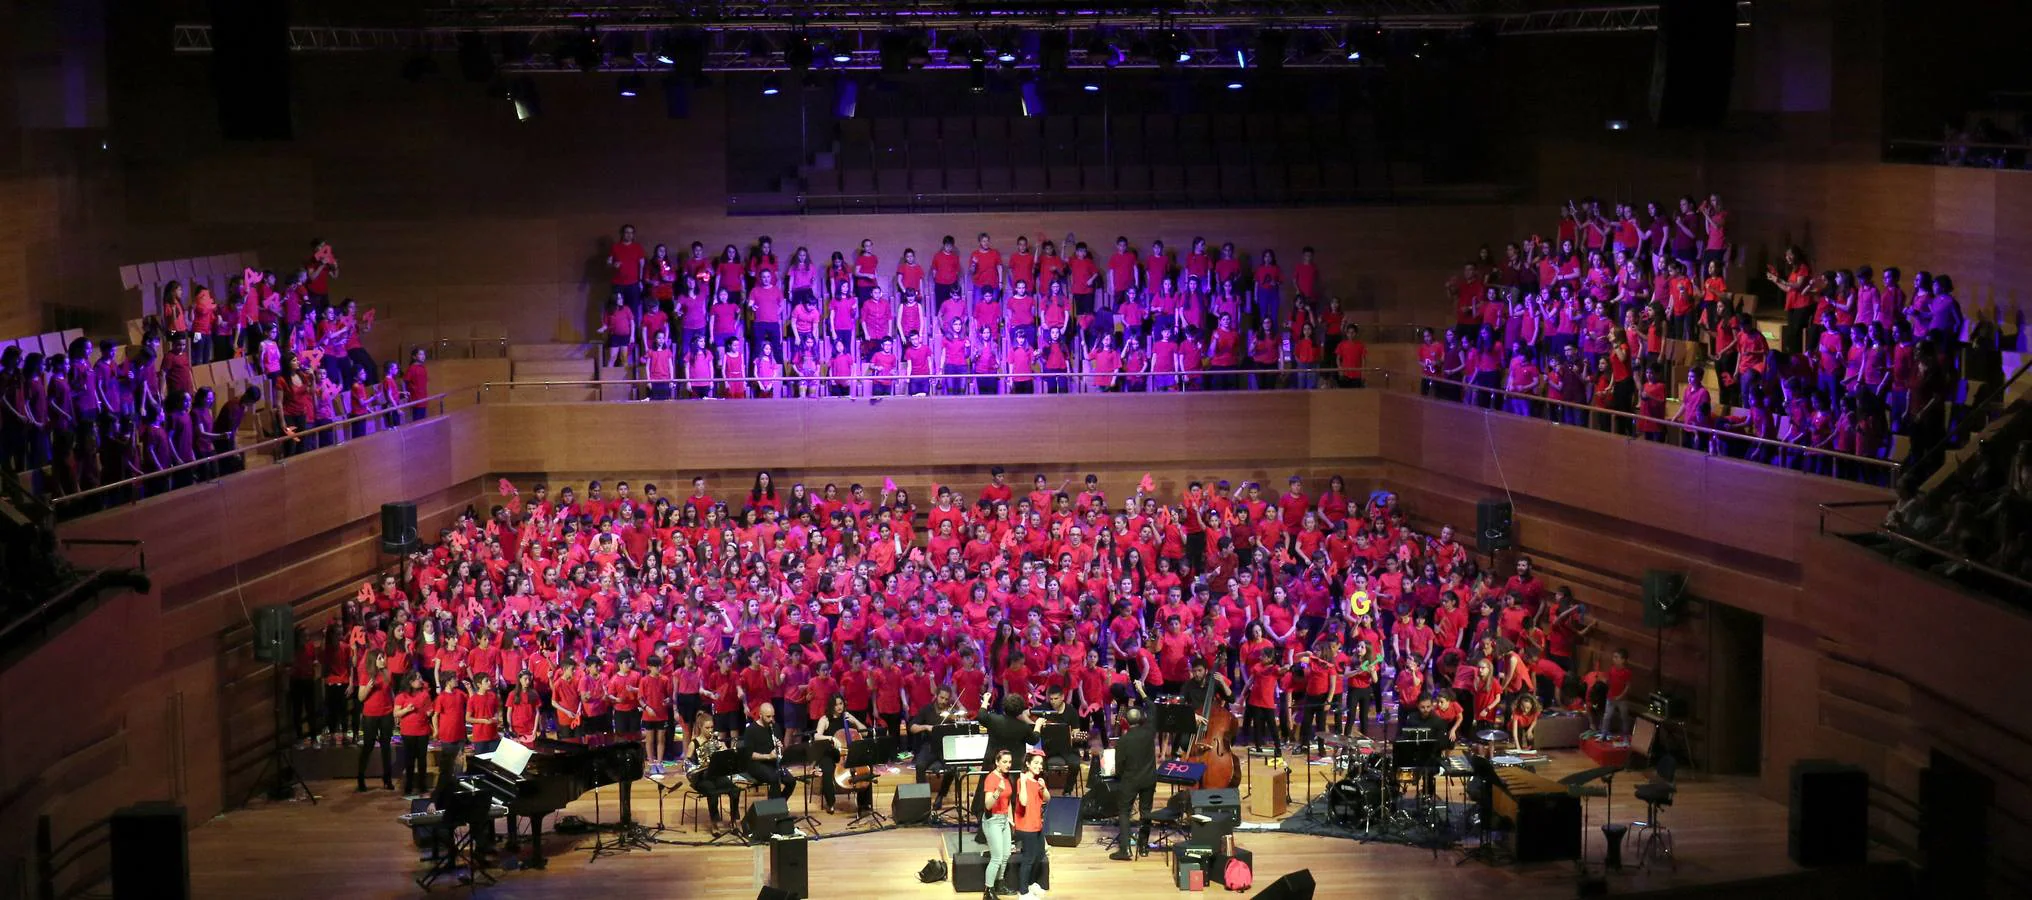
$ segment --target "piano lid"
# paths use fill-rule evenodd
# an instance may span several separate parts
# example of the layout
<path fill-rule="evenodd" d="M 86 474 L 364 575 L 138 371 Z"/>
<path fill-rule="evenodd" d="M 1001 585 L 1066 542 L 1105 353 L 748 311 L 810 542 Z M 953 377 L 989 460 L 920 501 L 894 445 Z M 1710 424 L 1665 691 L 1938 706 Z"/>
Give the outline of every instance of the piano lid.
<path fill-rule="evenodd" d="M 534 752 L 530 747 L 512 739 L 502 739 L 498 748 L 492 752 L 479 755 L 475 758 L 488 761 L 512 777 L 518 778 L 522 776 Z"/>

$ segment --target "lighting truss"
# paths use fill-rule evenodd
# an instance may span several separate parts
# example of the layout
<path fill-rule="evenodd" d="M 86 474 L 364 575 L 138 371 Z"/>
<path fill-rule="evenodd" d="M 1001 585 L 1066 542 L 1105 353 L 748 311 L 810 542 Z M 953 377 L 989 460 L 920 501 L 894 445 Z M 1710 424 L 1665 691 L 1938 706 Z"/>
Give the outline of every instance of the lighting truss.
<path fill-rule="evenodd" d="M 935 0 L 901 6 L 828 0 L 641 5 L 545 0 L 455 0 L 429 11 L 425 28 L 291 26 L 290 49 L 300 52 L 395 51 L 427 52 L 455 50 L 460 33 L 519 34 L 527 49 L 499 67 L 510 72 L 577 71 L 568 49 L 591 29 L 602 35 L 628 34 L 638 38 L 627 55 L 603 55 L 601 71 L 663 71 L 652 50 L 657 36 L 683 33 L 703 42 L 705 72 L 784 71 L 790 68 L 783 51 L 795 40 L 807 40 L 819 48 L 813 69 L 878 70 L 882 36 L 901 31 L 919 42 L 925 69 L 966 69 L 965 48 L 1022 33 L 1056 29 L 1070 32 L 1067 68 L 1236 67 L 1239 48 L 1250 66 L 1263 65 L 1251 35 L 1270 26 L 1286 35 L 1281 63 L 1286 68 L 1346 68 L 1378 64 L 1378 60 L 1348 60 L 1342 42 L 1349 26 L 1380 28 L 1386 32 L 1459 33 L 1475 27 L 1501 36 L 1519 36 L 1650 31 L 1658 27 L 1658 5 L 1641 4 L 1512 11 L 1517 0 L 1393 0 L 1350 5 L 1294 0 L 1273 3 L 1184 0 L 1155 17 L 1144 7 L 1042 2 L 982 4 Z M 209 25 L 179 24 L 172 29 L 175 52 L 204 53 L 212 50 Z M 1738 26 L 1749 26 L 1752 3 L 1738 0 Z M 1034 67 L 1038 61 L 1027 54 L 1014 63 L 990 63 L 1006 67 Z M 837 63 L 832 56 L 843 47 L 850 60 Z"/>

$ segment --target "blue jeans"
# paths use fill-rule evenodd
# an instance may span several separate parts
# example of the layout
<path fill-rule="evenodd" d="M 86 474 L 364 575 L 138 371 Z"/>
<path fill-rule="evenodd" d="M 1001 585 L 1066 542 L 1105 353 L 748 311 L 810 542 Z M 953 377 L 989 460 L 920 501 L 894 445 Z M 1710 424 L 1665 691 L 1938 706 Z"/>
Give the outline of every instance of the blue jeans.
<path fill-rule="evenodd" d="M 986 883 L 990 892 L 1000 883 L 1003 871 L 1007 865 L 1011 851 L 1011 819 L 1008 814 L 988 815 L 982 820 L 981 831 L 987 843 L 989 858 L 986 874 Z"/>

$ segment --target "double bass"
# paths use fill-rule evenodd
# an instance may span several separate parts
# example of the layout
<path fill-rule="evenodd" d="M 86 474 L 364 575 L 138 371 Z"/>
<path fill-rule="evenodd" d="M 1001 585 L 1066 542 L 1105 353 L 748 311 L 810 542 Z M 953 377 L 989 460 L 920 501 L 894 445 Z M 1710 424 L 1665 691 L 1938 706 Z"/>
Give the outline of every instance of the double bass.
<path fill-rule="evenodd" d="M 1221 676 L 1217 673 L 1226 660 L 1224 652 L 1217 656 L 1209 670 L 1206 693 L 1199 711 L 1199 723 L 1185 759 L 1204 766 L 1204 772 L 1196 788 L 1234 788 L 1239 782 L 1241 762 L 1233 748 L 1239 729 L 1239 721 L 1225 703 L 1218 702 Z"/>

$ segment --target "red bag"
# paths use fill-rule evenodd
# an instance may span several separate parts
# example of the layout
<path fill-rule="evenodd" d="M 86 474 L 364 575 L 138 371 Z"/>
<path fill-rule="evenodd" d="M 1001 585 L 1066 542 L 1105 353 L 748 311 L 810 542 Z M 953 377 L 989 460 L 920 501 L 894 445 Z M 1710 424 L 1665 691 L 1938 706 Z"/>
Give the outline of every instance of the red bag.
<path fill-rule="evenodd" d="M 1227 890 L 1236 892 L 1248 890 L 1252 885 L 1252 872 L 1249 864 L 1238 858 L 1230 857 L 1223 873 L 1223 884 Z"/>

